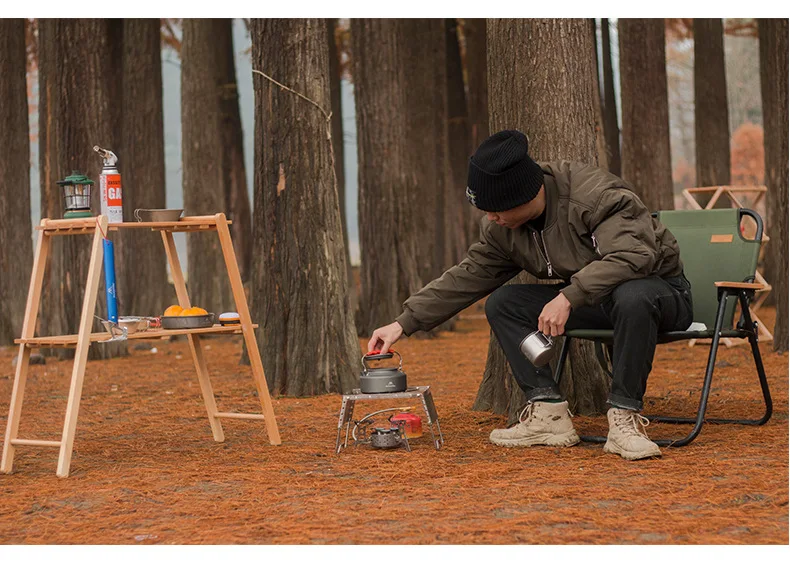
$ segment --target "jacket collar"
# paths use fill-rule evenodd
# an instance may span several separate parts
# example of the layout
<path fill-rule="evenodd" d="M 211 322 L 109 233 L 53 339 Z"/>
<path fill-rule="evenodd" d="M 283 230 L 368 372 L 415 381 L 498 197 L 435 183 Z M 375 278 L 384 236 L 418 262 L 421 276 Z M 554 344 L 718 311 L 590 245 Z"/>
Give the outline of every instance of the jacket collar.
<path fill-rule="evenodd" d="M 545 231 L 553 226 L 557 218 L 558 198 L 558 190 L 556 181 L 553 175 L 549 174 L 544 171 L 544 190 L 546 202 L 545 209 L 545 221 L 543 230 Z M 525 225 L 531 230 L 534 230 L 528 221 Z"/>

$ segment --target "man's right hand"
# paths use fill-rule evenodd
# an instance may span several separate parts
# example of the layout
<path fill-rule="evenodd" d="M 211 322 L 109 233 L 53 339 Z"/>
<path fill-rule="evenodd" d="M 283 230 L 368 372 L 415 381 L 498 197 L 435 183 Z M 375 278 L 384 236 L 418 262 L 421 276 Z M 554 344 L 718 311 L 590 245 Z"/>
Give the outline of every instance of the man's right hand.
<path fill-rule="evenodd" d="M 386 326 L 376 329 L 373 333 L 368 344 L 368 352 L 376 350 L 380 350 L 381 353 L 386 353 L 393 344 L 399 340 L 403 333 L 403 329 L 397 321 Z"/>

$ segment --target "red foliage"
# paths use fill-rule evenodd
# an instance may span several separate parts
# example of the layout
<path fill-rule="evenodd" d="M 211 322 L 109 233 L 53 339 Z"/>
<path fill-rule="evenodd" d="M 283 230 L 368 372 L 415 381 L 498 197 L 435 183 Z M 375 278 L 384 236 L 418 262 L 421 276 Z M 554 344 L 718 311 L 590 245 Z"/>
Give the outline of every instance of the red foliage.
<path fill-rule="evenodd" d="M 731 184 L 736 185 L 762 185 L 764 181 L 764 160 L 763 127 L 752 123 L 748 122 L 740 125 L 732 135 L 731 146 Z"/>
<path fill-rule="evenodd" d="M 677 161 L 677 163 L 673 170 L 672 177 L 675 188 L 678 189 L 690 188 L 695 186 L 696 174 L 695 169 L 685 158 L 681 157 Z"/>

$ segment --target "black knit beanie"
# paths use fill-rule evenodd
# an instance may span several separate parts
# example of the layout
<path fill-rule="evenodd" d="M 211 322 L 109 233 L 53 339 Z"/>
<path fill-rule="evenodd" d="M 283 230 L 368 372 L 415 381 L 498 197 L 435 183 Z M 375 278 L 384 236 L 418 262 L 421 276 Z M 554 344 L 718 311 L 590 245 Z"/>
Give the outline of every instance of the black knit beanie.
<path fill-rule="evenodd" d="M 483 141 L 469 162 L 468 179 L 466 193 L 467 199 L 476 207 L 484 211 L 497 212 L 508 210 L 523 204 L 535 198 L 543 183 L 543 173 L 541 167 L 528 156 L 528 139 L 522 132 L 515 130 L 499 131 Z"/>

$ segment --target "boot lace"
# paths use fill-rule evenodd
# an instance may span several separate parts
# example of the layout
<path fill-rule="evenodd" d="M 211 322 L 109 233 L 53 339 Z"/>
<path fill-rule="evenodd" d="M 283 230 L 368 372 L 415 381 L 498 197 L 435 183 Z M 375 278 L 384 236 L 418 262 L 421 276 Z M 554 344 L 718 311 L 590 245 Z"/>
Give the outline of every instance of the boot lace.
<path fill-rule="evenodd" d="M 529 422 L 534 414 L 534 406 L 535 402 L 529 402 L 525 407 L 520 414 L 519 419 L 519 423 Z M 569 417 L 573 417 L 574 416 L 568 408 L 567 412 Z"/>
<path fill-rule="evenodd" d="M 519 416 L 519 423 L 525 423 L 530 421 L 534 413 L 534 402 L 529 402 L 522 411 Z"/>
<path fill-rule="evenodd" d="M 621 428 L 622 431 L 626 434 L 630 434 L 647 438 L 646 427 L 650 424 L 650 420 L 636 412 L 625 410 L 618 410 L 615 414 L 615 425 Z"/>

